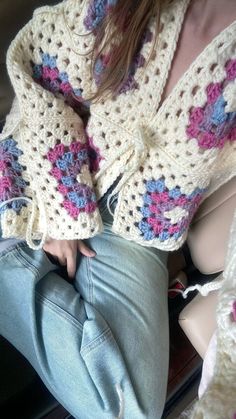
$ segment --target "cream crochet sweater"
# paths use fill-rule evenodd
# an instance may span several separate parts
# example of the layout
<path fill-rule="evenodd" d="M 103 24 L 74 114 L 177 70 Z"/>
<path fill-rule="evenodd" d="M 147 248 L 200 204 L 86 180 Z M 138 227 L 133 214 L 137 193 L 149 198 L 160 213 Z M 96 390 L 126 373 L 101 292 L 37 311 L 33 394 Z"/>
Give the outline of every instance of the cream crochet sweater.
<path fill-rule="evenodd" d="M 32 19 L 18 34 L 10 46 L 7 56 L 8 72 L 16 94 L 16 99 L 6 123 L 0 144 L 0 207 L 3 236 L 25 238 L 31 247 L 36 248 L 35 239 L 40 239 L 39 248 L 47 237 L 59 239 L 81 239 L 93 236 L 103 229 L 97 203 L 116 179 L 120 179 L 113 193 L 119 192 L 117 205 L 114 215 L 113 230 L 121 236 L 147 246 L 152 246 L 165 250 L 178 249 L 185 241 L 190 223 L 201 202 L 214 191 L 236 174 L 236 49 L 235 45 L 236 21 L 217 36 L 196 59 L 179 81 L 169 96 L 161 103 L 162 94 L 166 83 L 189 0 L 175 0 L 162 12 L 160 33 L 157 51 L 146 64 L 152 50 L 155 21 L 151 20 L 130 70 L 128 78 L 121 86 L 117 97 L 91 105 L 86 99 L 97 87 L 101 73 L 105 67 L 109 52 L 97 61 L 94 75 L 90 73 L 91 53 L 96 27 L 115 1 L 105 0 L 67 0 L 55 6 L 37 9 Z"/>

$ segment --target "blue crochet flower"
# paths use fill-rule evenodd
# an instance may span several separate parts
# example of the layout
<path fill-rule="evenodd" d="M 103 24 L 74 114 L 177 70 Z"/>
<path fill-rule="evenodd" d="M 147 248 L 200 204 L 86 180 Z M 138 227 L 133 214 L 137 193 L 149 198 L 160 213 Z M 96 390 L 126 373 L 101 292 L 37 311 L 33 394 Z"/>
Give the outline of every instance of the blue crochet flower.
<path fill-rule="evenodd" d="M 149 217 L 151 214 L 151 212 L 149 208 L 147 207 L 142 207 L 140 211 L 141 211 L 142 215 L 145 217 Z"/>
<path fill-rule="evenodd" d="M 143 236 L 145 240 L 148 240 L 149 241 L 154 239 L 155 237 L 155 235 L 153 231 L 151 230 L 149 230 L 145 232 Z"/>
<path fill-rule="evenodd" d="M 165 184 L 164 180 L 160 179 L 156 181 L 155 180 L 147 181 L 146 186 L 147 191 L 150 192 L 163 192 L 165 189 Z"/>
<path fill-rule="evenodd" d="M 61 180 L 62 184 L 66 186 L 71 187 L 74 185 L 75 181 L 76 180 L 72 177 L 68 176 L 65 176 L 61 178 Z"/>
<path fill-rule="evenodd" d="M 150 195 L 148 194 L 144 194 L 143 199 L 144 203 L 147 204 L 152 204 L 152 199 Z"/>
<path fill-rule="evenodd" d="M 181 196 L 181 193 L 180 188 L 176 188 L 178 187 L 171 189 L 169 192 L 169 196 L 172 198 L 177 198 Z"/>
<path fill-rule="evenodd" d="M 24 190 L 28 183 L 23 179 L 22 174 L 23 168 L 17 160 L 20 155 L 22 155 L 22 151 L 17 147 L 17 142 L 11 137 L 7 138 L 7 139 L 0 142 L 0 161 L 5 163 L 6 166 L 2 165 L 1 174 L 0 178 L 7 180 L 8 184 L 4 185 L 4 181 L 1 185 L 0 196 L 0 203 L 4 203 L 4 201 L 11 199 L 17 198 L 25 194 Z M 26 206 L 26 202 L 22 200 L 16 200 L 2 206 L 0 210 L 0 214 L 2 214 L 9 209 L 13 209 L 17 214 L 20 212 L 21 208 Z"/>
<path fill-rule="evenodd" d="M 159 235 L 159 239 L 160 241 L 164 241 L 168 239 L 170 237 L 170 233 L 169 235 L 168 231 L 162 231 Z"/>
<path fill-rule="evenodd" d="M 59 169 L 64 170 L 68 169 L 72 163 L 73 161 L 73 153 L 71 152 L 66 152 L 60 160 L 59 158 L 56 162 L 56 165 Z"/>
<path fill-rule="evenodd" d="M 66 82 L 70 81 L 69 80 L 68 74 L 65 72 L 61 72 L 60 74 L 59 72 L 59 77 L 61 81 Z"/>
<path fill-rule="evenodd" d="M 47 66 L 51 68 L 52 69 L 57 67 L 56 57 L 51 56 L 47 53 L 42 53 L 41 56 L 42 56 L 42 60 L 43 66 Z"/>
<path fill-rule="evenodd" d="M 73 89 L 73 92 L 76 96 L 81 97 L 82 95 L 82 90 L 78 88 L 74 88 L 76 89 Z"/>
<path fill-rule="evenodd" d="M 223 123 L 227 120 L 227 114 L 225 111 L 226 102 L 223 97 L 224 96 L 220 96 L 216 102 L 213 107 L 213 112 L 211 116 L 211 120 L 215 125 L 219 125 Z"/>
<path fill-rule="evenodd" d="M 35 64 L 33 67 L 33 78 L 36 79 L 36 80 L 41 78 L 42 76 L 42 65 L 38 64 Z"/>

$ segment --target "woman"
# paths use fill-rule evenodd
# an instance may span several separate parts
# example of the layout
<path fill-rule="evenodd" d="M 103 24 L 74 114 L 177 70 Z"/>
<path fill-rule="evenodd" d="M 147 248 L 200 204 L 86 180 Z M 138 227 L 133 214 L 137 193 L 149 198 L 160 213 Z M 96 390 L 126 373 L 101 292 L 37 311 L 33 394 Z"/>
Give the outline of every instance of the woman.
<path fill-rule="evenodd" d="M 1 144 L 1 221 L 3 237 L 15 237 L 22 241 L 9 245 L 4 241 L 5 250 L 1 254 L 1 333 L 27 357 L 50 390 L 75 418 L 160 418 L 165 401 L 168 368 L 167 251 L 179 248 L 186 238 L 189 224 L 200 203 L 218 187 L 235 175 L 236 106 L 235 101 L 236 58 L 235 38 L 236 28 L 236 7 L 234 1 L 193 0 L 157 1 L 93 1 L 68 0 L 56 6 L 38 9 L 31 20 L 11 44 L 7 55 L 8 70 L 17 98 L 5 126 Z M 61 278 L 58 264 L 66 266 L 70 283 Z"/>

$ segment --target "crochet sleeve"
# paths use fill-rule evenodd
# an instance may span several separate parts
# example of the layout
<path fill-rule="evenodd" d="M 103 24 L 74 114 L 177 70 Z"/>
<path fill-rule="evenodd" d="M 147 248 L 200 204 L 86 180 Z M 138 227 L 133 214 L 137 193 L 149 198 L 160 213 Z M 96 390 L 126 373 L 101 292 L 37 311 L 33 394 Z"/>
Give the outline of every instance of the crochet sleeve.
<path fill-rule="evenodd" d="M 55 58 L 47 53 L 47 47 L 53 39 L 58 43 L 58 49 L 62 46 L 59 31 L 55 32 L 57 15 L 47 12 L 41 13 L 37 12 L 33 18 L 18 34 L 11 44 L 7 54 L 7 66 L 9 74 L 16 96 L 17 105 L 20 115 L 17 126 L 12 128 L 11 135 L 5 131 L 5 139 L 1 141 L 3 153 L 7 159 L 0 169 L 4 178 L 8 177 L 8 188 L 6 194 L 6 186 L 1 197 L 1 217 L 4 236 L 25 236 L 29 245 L 34 248 L 33 238 L 41 239 L 41 247 L 46 237 L 58 239 L 82 239 L 90 237 L 101 231 L 102 222 L 98 209 L 90 171 L 89 150 L 83 122 L 79 115 L 70 105 L 69 100 L 70 85 L 67 74 L 59 72 L 55 65 Z M 66 61 L 66 47 L 63 53 Z M 41 75 L 45 75 L 43 83 Z"/>

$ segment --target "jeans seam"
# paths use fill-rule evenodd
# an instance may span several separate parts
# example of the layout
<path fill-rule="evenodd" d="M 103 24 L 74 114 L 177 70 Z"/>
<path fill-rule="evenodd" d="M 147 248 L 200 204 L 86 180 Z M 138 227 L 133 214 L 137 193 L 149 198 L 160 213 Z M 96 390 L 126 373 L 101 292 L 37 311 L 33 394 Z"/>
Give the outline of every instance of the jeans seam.
<path fill-rule="evenodd" d="M 27 245 L 26 242 L 21 242 L 23 243 L 13 244 L 1 252 L 0 253 L 0 259 L 5 256 L 6 256 L 11 252 L 17 250 L 22 247 Z"/>
<path fill-rule="evenodd" d="M 88 281 L 88 285 L 89 301 L 91 305 L 94 305 L 94 292 L 93 281 L 91 265 L 91 261 L 89 257 L 87 257 L 86 260 L 87 275 Z"/>
<path fill-rule="evenodd" d="M 83 357 L 85 357 L 89 353 L 94 350 L 99 346 L 105 341 L 107 340 L 107 338 L 111 339 L 112 337 L 111 329 L 107 328 L 98 336 L 90 343 L 86 345 L 83 348 L 80 352 Z"/>
<path fill-rule="evenodd" d="M 83 324 L 77 319 L 72 315 L 59 306 L 55 303 L 44 296 L 37 291 L 35 291 L 35 299 L 40 303 L 45 305 L 54 312 L 62 317 L 69 322 L 69 323 L 77 328 L 79 328 L 82 333 L 83 328 Z"/>
<path fill-rule="evenodd" d="M 17 249 L 16 250 L 15 255 L 16 257 L 19 261 L 21 263 L 25 266 L 24 267 L 30 270 L 32 274 L 36 275 L 36 279 L 38 279 L 40 278 L 40 274 L 38 269 L 26 259 L 22 253 L 21 253 L 19 248 Z"/>

